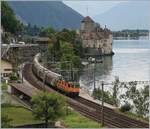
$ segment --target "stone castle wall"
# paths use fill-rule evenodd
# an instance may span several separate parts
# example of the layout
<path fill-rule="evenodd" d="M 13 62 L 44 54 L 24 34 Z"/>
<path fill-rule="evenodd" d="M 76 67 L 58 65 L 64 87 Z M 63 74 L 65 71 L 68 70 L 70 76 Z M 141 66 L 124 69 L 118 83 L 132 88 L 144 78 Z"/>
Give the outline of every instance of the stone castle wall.
<path fill-rule="evenodd" d="M 82 43 L 83 48 L 85 49 L 84 54 L 85 55 L 92 56 L 105 55 L 109 55 L 113 54 L 112 50 L 112 46 L 113 40 L 111 31 L 105 27 L 104 29 L 100 27 L 100 25 L 96 23 L 88 16 L 86 17 L 85 17 L 81 23 L 81 25 L 79 33 L 78 32 L 81 41 Z"/>
<path fill-rule="evenodd" d="M 83 48 L 87 49 L 87 52 L 85 49 L 85 55 L 89 55 L 93 56 L 91 55 L 97 55 L 95 56 L 100 55 L 109 55 L 113 53 L 112 50 L 112 44 L 113 40 L 112 39 L 112 34 L 111 36 L 110 34 L 108 39 L 96 40 L 93 39 L 83 40 L 82 41 Z"/>

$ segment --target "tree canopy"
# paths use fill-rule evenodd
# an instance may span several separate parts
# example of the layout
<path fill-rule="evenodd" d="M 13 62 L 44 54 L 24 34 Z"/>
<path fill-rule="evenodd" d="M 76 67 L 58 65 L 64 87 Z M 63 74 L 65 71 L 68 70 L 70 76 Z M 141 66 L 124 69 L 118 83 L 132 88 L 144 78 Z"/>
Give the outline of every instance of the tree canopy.
<path fill-rule="evenodd" d="M 41 92 L 38 94 L 33 96 L 31 101 L 33 105 L 32 107 L 33 111 L 33 114 L 36 119 L 39 119 L 45 121 L 45 127 L 48 127 L 48 124 L 51 123 L 51 124 L 55 122 L 59 117 L 63 115 L 64 111 L 65 101 L 61 96 L 55 93 Z"/>
<path fill-rule="evenodd" d="M 54 35 L 55 31 L 52 27 L 48 27 L 43 29 L 42 29 L 39 35 L 40 36 L 49 37 L 53 35 Z"/>
<path fill-rule="evenodd" d="M 15 34 L 21 31 L 22 25 L 21 24 L 16 18 L 12 9 L 11 9 L 6 1 L 2 1 L 1 4 L 1 21 L 2 27 L 6 30 L 4 31 L 10 32 L 14 34 Z"/>

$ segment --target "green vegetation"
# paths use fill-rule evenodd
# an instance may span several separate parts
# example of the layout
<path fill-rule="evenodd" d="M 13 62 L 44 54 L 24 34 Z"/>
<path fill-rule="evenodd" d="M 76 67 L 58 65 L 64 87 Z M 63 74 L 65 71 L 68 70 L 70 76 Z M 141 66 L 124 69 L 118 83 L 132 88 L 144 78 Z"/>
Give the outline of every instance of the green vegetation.
<path fill-rule="evenodd" d="M 2 26 L 5 30 L 6 31 L 10 32 L 14 34 L 16 34 L 21 31 L 22 28 L 21 27 L 22 25 L 21 24 L 16 18 L 13 11 L 9 6 L 6 1 L 2 1 L 1 4 L 1 22 Z"/>
<path fill-rule="evenodd" d="M 149 109 L 148 111 L 149 103 L 149 87 L 148 85 L 143 88 L 138 89 L 137 87 L 137 83 L 135 82 L 130 82 L 130 83 L 127 87 L 125 84 L 125 86 L 127 90 L 125 94 L 121 95 L 121 98 L 125 100 L 125 103 L 127 99 L 132 101 L 133 102 L 133 106 L 135 107 L 137 115 L 142 116 L 146 116 L 147 113 L 148 115 Z"/>
<path fill-rule="evenodd" d="M 113 37 L 129 37 L 127 36 L 133 37 L 146 36 L 148 36 L 149 35 L 149 31 L 147 30 L 140 30 L 136 29 L 138 30 L 129 30 L 115 31 L 113 33 Z"/>
<path fill-rule="evenodd" d="M 104 102 L 108 103 L 112 105 L 116 104 L 115 103 L 113 96 L 111 95 L 109 91 L 104 91 L 103 96 L 104 94 Z M 100 88 L 96 88 L 93 92 L 92 96 L 96 99 L 101 100 L 102 100 L 102 90 Z"/>
<path fill-rule="evenodd" d="M 9 76 L 10 80 L 14 81 L 18 80 L 18 78 L 16 74 L 17 73 L 12 72 L 14 73 L 11 73 L 10 78 Z"/>
<path fill-rule="evenodd" d="M 55 35 L 55 30 L 51 27 L 46 27 L 48 28 L 43 28 L 40 33 L 39 36 L 44 37 L 49 37 L 53 35 L 54 33 Z"/>
<path fill-rule="evenodd" d="M 65 69 L 69 70 L 70 68 L 70 65 L 73 65 L 71 67 L 76 68 L 81 68 L 81 61 L 79 57 L 80 56 L 77 56 L 74 54 L 73 45 L 69 43 L 65 42 L 62 41 L 60 45 L 60 47 L 62 55 L 60 59 L 61 63 L 61 69 L 63 69 L 67 70 Z M 68 63 L 64 62 L 67 61 L 68 61 Z"/>
<path fill-rule="evenodd" d="M 42 121 L 38 120 L 35 119 L 31 111 L 25 108 L 20 106 L 16 106 L 9 104 L 2 104 L 2 112 L 1 110 L 2 116 L 2 123 L 3 127 L 13 127 L 21 125 L 30 124 L 42 123 Z M 96 122 L 81 115 L 77 112 L 73 110 L 68 109 L 68 115 L 65 115 L 58 119 L 59 120 L 60 120 L 62 124 L 66 127 L 71 128 L 97 128 L 101 127 L 101 124 Z"/>
<path fill-rule="evenodd" d="M 52 125 L 54 125 L 55 121 L 63 115 L 64 111 L 65 101 L 62 96 L 59 95 L 55 93 L 41 92 L 38 94 L 33 96 L 31 101 L 33 105 L 32 106 L 33 112 L 33 116 L 37 119 L 42 120 L 40 121 L 45 121 L 45 127 L 47 128 L 49 124 Z"/>
<path fill-rule="evenodd" d="M 119 113 L 134 119 L 139 120 L 144 122 L 148 122 L 149 121 L 149 117 L 144 117 L 140 116 L 135 113 L 129 112 L 131 111 L 121 112 L 120 109 L 116 109 L 115 111 Z"/>
<path fill-rule="evenodd" d="M 57 65 L 57 69 L 59 69 L 59 73 L 61 70 L 61 74 L 66 77 L 63 78 L 68 79 L 68 81 L 74 80 L 76 81 L 78 80 L 78 76 L 80 69 L 81 71 L 82 66 L 81 62 L 82 52 L 82 46 L 80 42 L 75 40 L 76 39 L 76 35 L 75 31 L 71 31 L 66 29 L 63 29 L 62 31 L 55 33 L 52 30 L 52 32 L 49 36 L 51 40 L 48 46 L 48 60 L 50 60 L 54 62 L 59 62 L 59 65 Z M 71 74 L 71 79 L 70 77 Z"/>
<path fill-rule="evenodd" d="M 119 77 L 115 77 L 115 80 L 113 84 L 113 97 L 114 103 L 117 107 L 119 105 L 119 101 L 117 96 L 119 92 L 120 84 L 119 86 L 120 81 L 119 83 Z"/>
<path fill-rule="evenodd" d="M 11 127 L 10 121 L 11 123 L 12 119 L 9 118 L 8 115 L 2 115 L 1 118 L 1 123 L 2 121 L 1 126 L 3 128 L 7 128 Z"/>
<path fill-rule="evenodd" d="M 87 118 L 81 115 L 77 112 L 69 109 L 68 114 L 69 115 L 64 116 L 61 120 L 63 124 L 64 122 L 65 127 L 74 128 L 97 128 L 101 127 L 101 124 Z"/>
<path fill-rule="evenodd" d="M 23 28 L 23 34 L 26 35 L 31 36 L 35 36 L 39 35 L 41 30 L 43 29 L 35 25 L 33 27 L 29 22 L 28 25 L 24 25 Z M 27 38 L 27 37 L 26 36 L 26 38 Z M 28 38 L 29 38 L 29 37 L 28 36 Z"/>
<path fill-rule="evenodd" d="M 2 90 L 7 90 L 8 86 L 9 85 L 5 82 L 2 82 L 1 84 Z"/>
<path fill-rule="evenodd" d="M 120 107 L 120 111 L 122 112 L 126 112 L 130 111 L 132 107 L 131 106 L 127 101 L 125 104 Z"/>
<path fill-rule="evenodd" d="M 9 116 L 7 117 L 12 120 L 9 122 L 10 126 L 15 126 L 29 124 L 38 123 L 42 121 L 36 120 L 35 120 L 33 116 L 31 111 L 25 108 L 20 106 L 16 106 L 8 104 L 2 104 L 1 108 L 1 112 L 2 116 Z M 4 126 L 5 122 L 5 120 L 4 122 L 2 118 L 2 123 Z"/>

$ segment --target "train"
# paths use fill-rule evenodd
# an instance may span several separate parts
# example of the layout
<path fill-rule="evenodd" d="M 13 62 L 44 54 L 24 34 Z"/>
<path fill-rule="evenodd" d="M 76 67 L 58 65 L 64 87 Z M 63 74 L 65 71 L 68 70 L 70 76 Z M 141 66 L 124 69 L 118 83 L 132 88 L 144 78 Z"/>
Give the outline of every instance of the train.
<path fill-rule="evenodd" d="M 64 79 L 62 75 L 54 72 L 50 70 L 49 70 L 43 66 L 42 66 L 40 62 L 41 62 L 41 53 L 37 53 L 39 54 L 36 54 L 33 60 L 32 70 L 36 77 L 43 81 L 43 83 L 47 84 L 49 86 L 54 89 L 59 91 L 64 94 L 71 97 L 76 97 L 78 96 L 80 91 L 80 87 L 79 82 L 70 82 L 69 80 L 69 82 Z"/>

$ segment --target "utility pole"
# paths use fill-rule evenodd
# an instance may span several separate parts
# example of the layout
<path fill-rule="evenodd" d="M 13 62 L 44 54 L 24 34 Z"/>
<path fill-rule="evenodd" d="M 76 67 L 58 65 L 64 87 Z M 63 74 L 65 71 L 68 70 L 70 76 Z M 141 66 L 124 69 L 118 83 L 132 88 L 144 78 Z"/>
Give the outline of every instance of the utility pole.
<path fill-rule="evenodd" d="M 102 113 L 101 120 L 102 126 L 104 126 L 104 82 L 102 80 L 102 106 L 101 115 Z"/>
<path fill-rule="evenodd" d="M 21 74 L 22 77 L 22 84 L 23 82 L 23 67 L 21 72 L 22 76 Z"/>
<path fill-rule="evenodd" d="M 47 72 L 46 74 L 43 68 L 44 77 L 43 75 L 43 91 L 45 92 L 46 91 L 45 86 L 45 82 L 47 74 Z"/>
<path fill-rule="evenodd" d="M 71 73 L 71 81 L 73 81 L 74 80 L 73 75 L 72 62 L 70 62 L 70 67 L 71 65 L 70 69 Z"/>
<path fill-rule="evenodd" d="M 95 85 L 96 85 L 95 82 L 95 71 L 96 67 L 95 69 L 95 64 L 96 60 L 94 63 L 94 70 L 93 74 L 94 82 L 94 92 L 96 88 Z"/>

